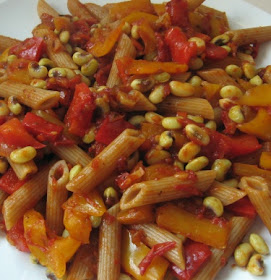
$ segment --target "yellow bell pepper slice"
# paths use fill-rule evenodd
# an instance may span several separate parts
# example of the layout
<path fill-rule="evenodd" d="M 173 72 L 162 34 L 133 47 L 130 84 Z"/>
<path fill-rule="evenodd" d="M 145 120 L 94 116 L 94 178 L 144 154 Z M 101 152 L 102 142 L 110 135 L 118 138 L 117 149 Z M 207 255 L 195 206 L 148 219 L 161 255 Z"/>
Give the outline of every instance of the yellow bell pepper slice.
<path fill-rule="evenodd" d="M 260 161 L 259 164 L 261 168 L 267 169 L 271 169 L 271 152 L 262 152 L 260 157 Z"/>
<path fill-rule="evenodd" d="M 254 135 L 259 138 L 263 140 L 271 140 L 271 115 L 269 114 L 268 113 L 266 109 L 262 108 L 257 112 L 257 113 L 256 117 L 250 121 L 246 123 L 244 123 L 237 125 L 238 129 L 243 132 L 249 134 Z"/>
<path fill-rule="evenodd" d="M 220 249 L 226 248 L 231 228 L 231 223 L 220 219 L 215 222 L 213 220 L 199 217 L 176 206 L 172 204 L 168 204 L 159 208 L 158 208 L 156 221 L 159 226 L 168 230 L 175 233 L 179 233 L 197 242 L 200 242 L 213 247 Z"/>
<path fill-rule="evenodd" d="M 152 279 L 160 280 L 164 279 L 165 274 L 168 268 L 169 262 L 162 257 L 155 257 L 143 275 L 140 274 L 140 270 L 138 266 L 150 250 L 147 246 L 142 243 L 141 242 L 138 246 L 132 242 L 132 234 L 126 229 L 124 229 L 122 234 L 122 245 L 121 264 L 123 269 L 128 273 L 138 280 L 154 280 Z"/>
<path fill-rule="evenodd" d="M 238 103 L 241 105 L 256 106 L 271 106 L 271 84 L 263 84 L 258 86 L 257 86 L 250 89 L 246 91 L 246 92 L 238 101 Z"/>

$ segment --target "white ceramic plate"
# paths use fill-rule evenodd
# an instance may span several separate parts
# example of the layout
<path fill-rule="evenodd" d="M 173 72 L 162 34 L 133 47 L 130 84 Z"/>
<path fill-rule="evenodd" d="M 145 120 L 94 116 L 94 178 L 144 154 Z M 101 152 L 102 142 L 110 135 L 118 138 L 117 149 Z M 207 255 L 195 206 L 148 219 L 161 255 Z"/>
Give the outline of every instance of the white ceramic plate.
<path fill-rule="evenodd" d="M 36 8 L 37 0 L 0 0 L 0 34 L 20 39 L 24 39 L 31 36 L 31 31 L 34 26 L 40 22 L 36 12 Z M 46 280 L 45 269 L 40 266 L 32 264 L 29 259 L 29 255 L 18 251 L 13 247 L 9 245 L 5 238 L 4 234 L 0 233 L 0 279 L 7 280 Z M 230 24 L 232 29 L 269 25 L 271 21 L 271 15 L 249 4 L 242 0 L 206 0 L 206 5 L 227 12 Z M 232 259 L 225 268 L 221 272 L 216 280 L 238 280 L 241 278 L 248 280 L 259 279 L 256 277 L 254 277 L 244 270 L 237 267 L 232 268 Z M 271 43 L 267 43 L 261 47 L 261 55 L 257 61 L 259 66 L 271 64 L 271 50 L 268 52 L 271 47 Z M 263 236 L 270 246 L 271 244 L 271 236 L 258 219 L 251 231 L 259 233 Z M 48 2 L 62 14 L 67 13 L 66 0 L 48 0 Z M 271 257 L 269 256 L 264 258 L 266 266 L 265 275 L 260 278 L 262 280 L 271 279 Z M 100 0 L 99 4 L 104 4 L 107 2 L 119 2 L 115 0 L 110 1 Z M 97 3 L 99 1 L 92 1 Z"/>

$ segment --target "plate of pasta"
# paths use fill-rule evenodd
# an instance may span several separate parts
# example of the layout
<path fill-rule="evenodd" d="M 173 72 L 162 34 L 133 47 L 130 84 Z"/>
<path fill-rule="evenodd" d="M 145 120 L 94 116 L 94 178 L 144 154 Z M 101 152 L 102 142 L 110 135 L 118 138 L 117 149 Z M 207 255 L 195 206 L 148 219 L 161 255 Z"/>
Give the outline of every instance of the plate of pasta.
<path fill-rule="evenodd" d="M 271 205 L 270 190 L 271 168 L 271 51 L 271 37 L 270 14 L 244 1 L 186 0 L 172 0 L 168 2 L 143 0 L 89 2 L 74 0 L 2 0 L 0 4 L 0 207 L 0 279 L 19 280 L 31 279 L 94 280 L 219 280 L 256 279 L 260 274 L 262 280 L 271 278 L 271 260 L 268 247 L 271 243 Z"/>

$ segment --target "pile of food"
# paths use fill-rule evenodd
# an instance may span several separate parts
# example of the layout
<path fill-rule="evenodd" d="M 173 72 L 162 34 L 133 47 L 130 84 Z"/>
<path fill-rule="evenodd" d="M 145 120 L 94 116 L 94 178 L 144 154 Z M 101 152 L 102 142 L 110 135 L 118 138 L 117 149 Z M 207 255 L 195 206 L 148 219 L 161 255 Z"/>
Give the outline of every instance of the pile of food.
<path fill-rule="evenodd" d="M 22 41 L 0 35 L 0 207 L 2 211 L 0 222 L 1 229 L 6 232 L 8 241 L 21 251 L 30 252 L 35 262 L 47 267 L 50 279 L 83 280 L 87 279 L 110 280 L 214 279 L 233 253 L 237 264 L 257 276 L 264 273 L 264 255 L 269 254 L 269 249 L 262 237 L 255 233 L 251 234 L 248 243 L 240 243 L 258 215 L 271 233 L 271 200 L 270 196 L 271 160 L 271 65 L 257 70 L 254 59 L 258 52 L 259 44 L 271 38 L 271 26 L 231 31 L 225 13 L 202 5 L 205 0 L 172 0 L 167 3 L 153 4 L 148 0 L 133 0 L 101 6 L 93 3 L 82 4 L 77 0 L 67 0 L 70 15 L 61 15 L 43 0 L 38 0 L 38 12 L 41 23 L 34 28 L 32 37 Z"/>

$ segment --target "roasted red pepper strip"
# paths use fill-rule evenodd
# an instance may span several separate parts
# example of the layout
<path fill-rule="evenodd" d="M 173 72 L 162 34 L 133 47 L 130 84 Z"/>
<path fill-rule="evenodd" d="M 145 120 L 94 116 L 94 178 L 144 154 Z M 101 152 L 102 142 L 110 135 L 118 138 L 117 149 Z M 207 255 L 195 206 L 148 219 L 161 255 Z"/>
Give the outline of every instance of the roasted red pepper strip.
<path fill-rule="evenodd" d="M 18 220 L 18 222 L 8 231 L 7 232 L 7 238 L 9 242 L 19 250 L 23 252 L 30 252 L 25 238 L 24 235 L 23 218 L 22 218 Z"/>
<path fill-rule="evenodd" d="M 207 42 L 206 45 L 206 49 L 205 54 L 207 59 L 214 60 L 220 60 L 225 59 L 228 55 L 228 54 L 227 50 L 219 46 L 217 46 L 214 44 Z"/>
<path fill-rule="evenodd" d="M 172 0 L 166 4 L 166 10 L 170 16 L 171 21 L 172 25 L 183 27 L 187 27 L 189 25 L 188 10 L 188 5 L 186 0 Z"/>
<path fill-rule="evenodd" d="M 9 194 L 11 194 L 21 187 L 21 186 L 25 184 L 27 180 L 26 179 L 22 180 L 19 180 L 12 168 L 9 168 L 5 174 L 0 178 L 0 189 L 1 189 Z"/>
<path fill-rule="evenodd" d="M 63 127 L 52 123 L 47 121 L 41 117 L 38 116 L 30 112 L 28 112 L 25 116 L 22 123 L 28 132 L 35 136 L 41 141 L 46 141 L 53 142 L 57 140 L 60 136 L 63 130 Z"/>
<path fill-rule="evenodd" d="M 242 216 L 247 217 L 252 219 L 256 217 L 257 213 L 255 209 L 247 196 L 246 196 L 232 204 L 226 206 L 225 209 L 234 213 L 234 214 L 238 216 Z"/>
<path fill-rule="evenodd" d="M 197 55 L 197 47 L 195 43 L 193 42 L 188 42 L 186 35 L 182 32 L 180 28 L 176 27 L 173 27 L 166 32 L 165 37 L 165 41 L 166 43 L 169 47 L 173 61 L 176 62 L 183 64 L 188 64 L 191 58 Z"/>
<path fill-rule="evenodd" d="M 13 54 L 20 58 L 28 59 L 34 61 L 38 61 L 45 52 L 46 50 L 46 44 L 42 38 L 36 37 L 32 37 L 34 38 L 29 38 L 19 43 L 14 46 L 9 50 L 9 54 Z"/>
<path fill-rule="evenodd" d="M 204 244 L 192 241 L 188 239 L 185 243 L 184 246 L 184 251 L 186 259 L 186 266 L 185 270 L 181 270 L 180 268 L 175 265 L 172 265 L 172 269 L 176 277 L 181 280 L 190 280 L 198 271 L 209 259 L 211 257 L 212 253 L 208 246 Z"/>
<path fill-rule="evenodd" d="M 239 135 L 241 136 L 230 137 L 218 132 L 209 130 L 210 142 L 207 146 L 202 146 L 202 154 L 206 156 L 210 159 L 213 160 L 221 158 L 233 158 L 253 152 L 261 148 L 261 146 L 258 141 L 256 137 L 251 135 Z"/>
<path fill-rule="evenodd" d="M 143 275 L 146 271 L 148 267 L 151 263 L 155 256 L 162 256 L 168 251 L 172 249 L 176 246 L 176 242 L 172 241 L 170 242 L 166 242 L 157 244 L 152 247 L 152 248 L 139 264 L 140 274 Z"/>
<path fill-rule="evenodd" d="M 81 83 L 76 85 L 73 99 L 65 117 L 65 123 L 67 124 L 69 132 L 78 136 L 83 137 L 90 126 L 94 109 L 95 109 L 95 104 L 93 95 L 88 87 L 85 83 Z"/>
<path fill-rule="evenodd" d="M 44 147 L 46 146 L 42 144 L 33 138 L 26 130 L 22 124 L 17 118 L 13 118 L 0 126 L 0 142 L 1 144 L 5 144 L 10 148 L 14 149 L 23 147 L 27 146 L 31 146 L 37 149 L 39 149 Z"/>
<path fill-rule="evenodd" d="M 113 140 L 127 128 L 133 128 L 135 127 L 128 122 L 123 119 L 123 117 L 113 119 L 113 121 L 109 116 L 104 119 L 95 137 L 95 140 L 101 143 L 106 145 L 110 144 Z"/>

